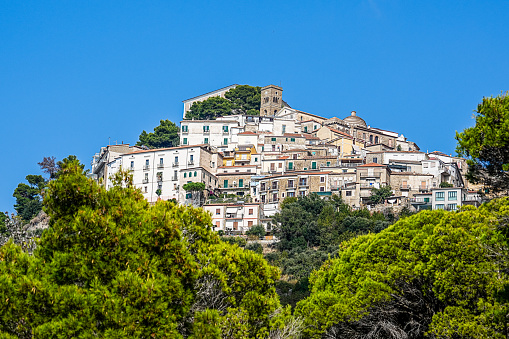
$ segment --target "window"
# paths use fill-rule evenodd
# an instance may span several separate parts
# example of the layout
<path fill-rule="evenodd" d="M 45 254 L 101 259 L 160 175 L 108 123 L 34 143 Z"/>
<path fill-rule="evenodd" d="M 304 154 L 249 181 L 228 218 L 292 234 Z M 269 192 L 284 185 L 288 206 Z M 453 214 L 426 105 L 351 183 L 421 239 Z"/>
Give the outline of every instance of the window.
<path fill-rule="evenodd" d="M 435 195 L 436 201 L 444 201 L 445 199 L 445 192 L 436 192 Z"/>
<path fill-rule="evenodd" d="M 272 163 L 270 165 L 270 170 L 273 171 L 275 170 L 275 165 L 276 164 Z"/>
<path fill-rule="evenodd" d="M 148 182 L 148 173 L 145 173 L 145 176 L 144 181 L 147 182 Z"/>
<path fill-rule="evenodd" d="M 253 211 L 254 213 L 253 209 L 249 209 L 248 213 L 249 215 L 253 215 Z"/>
<path fill-rule="evenodd" d="M 306 125 L 304 128 L 304 132 L 307 133 L 308 129 L 308 128 Z"/>
<path fill-rule="evenodd" d="M 238 221 L 235 221 L 233 224 L 233 228 L 234 230 L 238 230 Z"/>
<path fill-rule="evenodd" d="M 275 143 L 276 139 L 275 137 L 270 139 L 272 140 L 270 141 L 274 141 Z"/>
<path fill-rule="evenodd" d="M 223 126 L 223 132 L 228 133 L 228 126 Z"/>
<path fill-rule="evenodd" d="M 291 138 L 290 142 L 291 140 L 291 142 L 295 142 L 295 138 Z"/>
<path fill-rule="evenodd" d="M 216 215 L 220 215 L 220 210 L 218 207 L 216 210 Z"/>
<path fill-rule="evenodd" d="M 190 155 L 190 162 L 192 163 L 194 159 L 194 155 Z"/>
<path fill-rule="evenodd" d="M 436 209 L 444 209 L 444 204 L 437 204 L 435 205 Z"/>
<path fill-rule="evenodd" d="M 178 163 L 178 156 L 175 156 L 175 160 L 174 160 L 177 165 Z"/>
<path fill-rule="evenodd" d="M 187 199 L 191 199 L 192 197 L 192 193 L 186 193 L 185 199 L 186 198 Z"/>
<path fill-rule="evenodd" d="M 375 136 L 375 143 L 378 144 L 379 142 L 379 137 L 377 136 Z"/>
<path fill-rule="evenodd" d="M 325 192 L 325 187 L 324 186 L 320 186 L 319 190 L 321 191 L 319 192 Z"/>
<path fill-rule="evenodd" d="M 149 165 L 149 161 L 147 158 L 145 165 L 148 167 Z"/>
<path fill-rule="evenodd" d="M 243 183 L 243 179 L 239 179 L 239 187 L 244 187 Z"/>
<path fill-rule="evenodd" d="M 295 192 L 288 192 L 287 195 L 289 197 L 295 197 Z"/>
<path fill-rule="evenodd" d="M 314 125 L 314 130 L 315 130 L 319 127 L 317 125 Z"/>
<path fill-rule="evenodd" d="M 289 170 L 293 170 L 293 162 L 289 162 L 288 164 L 288 168 Z"/>
<path fill-rule="evenodd" d="M 203 126 L 203 130 L 204 132 L 208 132 L 209 130 L 209 126 Z"/>
<path fill-rule="evenodd" d="M 253 221 L 248 221 L 248 227 L 252 227 L 253 225 Z"/>
<path fill-rule="evenodd" d="M 286 131 L 286 125 L 282 125 L 282 133 L 284 134 Z"/>
<path fill-rule="evenodd" d="M 134 161 L 131 161 L 130 166 L 132 168 L 134 168 Z"/>
<path fill-rule="evenodd" d="M 228 145 L 228 138 L 224 138 L 223 143 L 223 145 Z"/>
<path fill-rule="evenodd" d="M 194 177 L 198 176 L 197 175 L 197 171 L 194 172 Z"/>
<path fill-rule="evenodd" d="M 311 167 L 312 169 L 316 169 L 317 167 L 317 163 L 316 162 L 312 162 L 312 166 Z"/>
<path fill-rule="evenodd" d="M 146 185 L 144 188 L 144 192 L 147 193 L 148 193 L 148 188 Z"/>
<path fill-rule="evenodd" d="M 187 176 L 187 173 L 185 171 L 184 173 L 184 178 L 188 177 Z"/>
<path fill-rule="evenodd" d="M 182 128 L 182 132 L 188 132 L 188 126 L 187 125 L 183 125 Z"/>
<path fill-rule="evenodd" d="M 348 196 L 352 196 L 352 191 L 345 191 L 345 195 Z"/>
<path fill-rule="evenodd" d="M 447 207 L 448 210 L 452 210 L 453 211 L 457 210 L 457 204 L 448 204 Z"/>
<path fill-rule="evenodd" d="M 224 188 L 228 188 L 228 180 L 224 180 L 223 186 Z"/>
<path fill-rule="evenodd" d="M 448 194 L 448 200 L 457 200 L 457 191 L 449 191 Z"/>
<path fill-rule="evenodd" d="M 282 168 L 282 163 L 279 163 L 278 166 L 278 168 Z"/>
<path fill-rule="evenodd" d="M 370 143 L 373 143 L 373 135 L 370 135 L 369 138 Z"/>
<path fill-rule="evenodd" d="M 219 229 L 220 225 L 220 221 L 216 221 L 216 227 L 218 227 Z"/>
<path fill-rule="evenodd" d="M 208 144 L 209 143 L 209 139 L 208 138 L 204 138 L 204 144 Z"/>
<path fill-rule="evenodd" d="M 373 159 L 373 163 L 378 163 L 378 161 L 377 157 L 374 157 Z"/>
<path fill-rule="evenodd" d="M 325 177 L 323 176 L 320 177 L 320 182 L 323 183 L 325 182 Z"/>
<path fill-rule="evenodd" d="M 258 158 L 256 156 L 254 159 L 254 162 L 257 162 L 258 160 Z"/>
<path fill-rule="evenodd" d="M 183 138 L 183 144 L 186 145 L 187 145 L 188 141 L 187 142 L 187 138 Z"/>
<path fill-rule="evenodd" d="M 326 164 L 327 168 L 328 167 L 330 166 L 330 162 L 329 160 Z"/>
<path fill-rule="evenodd" d="M 164 159 L 162 158 L 160 158 L 160 165 L 163 165 L 164 163 Z"/>

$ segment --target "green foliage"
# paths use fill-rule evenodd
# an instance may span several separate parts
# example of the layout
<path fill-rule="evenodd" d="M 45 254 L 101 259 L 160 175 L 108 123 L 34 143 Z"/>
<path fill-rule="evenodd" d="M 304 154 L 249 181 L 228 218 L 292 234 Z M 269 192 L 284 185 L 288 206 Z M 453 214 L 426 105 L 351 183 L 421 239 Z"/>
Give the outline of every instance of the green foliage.
<path fill-rule="evenodd" d="M 250 250 L 261 255 L 262 253 L 263 255 L 263 249 L 262 245 L 258 242 L 255 242 L 247 244 L 245 248 L 246 250 Z"/>
<path fill-rule="evenodd" d="M 467 208 L 458 213 L 439 211 L 424 211 L 401 220 L 380 233 L 361 236 L 342 244 L 337 257 L 327 261 L 319 270 L 312 273 L 310 278 L 311 296 L 297 304 L 296 314 L 305 318 L 308 336 L 323 336 L 344 333 L 351 337 L 371 337 L 376 334 L 380 337 L 402 337 L 421 338 L 426 334 L 435 338 L 505 338 L 503 333 L 509 309 L 506 302 L 500 302 L 499 293 L 508 283 L 506 272 L 507 263 L 506 240 L 497 232 L 497 226 L 509 216 L 509 198 L 482 205 L 479 209 Z"/>
<path fill-rule="evenodd" d="M 247 241 L 244 237 L 234 236 L 222 236 L 220 239 L 224 242 L 234 245 L 236 245 L 239 247 L 243 248 L 246 246 L 247 242 Z"/>
<path fill-rule="evenodd" d="M 253 225 L 246 233 L 247 236 L 251 235 L 260 238 L 264 237 L 266 233 L 265 227 L 262 225 Z"/>
<path fill-rule="evenodd" d="M 210 216 L 202 210 L 162 201 L 151 206 L 133 185 L 127 173 L 120 173 L 115 179 L 115 186 L 107 190 L 85 177 L 79 162 L 72 161 L 63 167 L 58 179 L 51 181 L 44 199 L 45 208 L 50 218 L 50 228 L 45 231 L 33 256 L 29 256 L 11 242 L 0 248 L 0 333 L 2 337 L 22 337 L 57 338 L 62 337 L 149 338 L 216 337 L 239 332 L 248 337 L 264 337 L 277 322 L 284 321 L 285 317 L 275 315 L 280 306 L 274 285 L 279 276 L 278 269 L 271 266 L 258 254 L 221 241 L 212 229 Z"/>
<path fill-rule="evenodd" d="M 260 108 L 261 102 L 261 87 L 254 87 L 247 85 L 239 85 L 225 93 L 225 97 L 232 103 L 233 107 L 234 114 L 255 115 L 259 115 Z"/>
<path fill-rule="evenodd" d="M 179 146 L 179 140 L 180 142 L 179 133 L 179 127 L 174 123 L 169 120 L 160 120 L 160 125 L 154 128 L 154 132 L 148 133 L 145 130 L 140 134 L 139 139 L 136 145 L 141 146 L 146 146 L 152 149 L 157 148 L 161 148 L 174 147 Z"/>
<path fill-rule="evenodd" d="M 453 184 L 446 182 L 441 182 L 439 185 L 439 187 L 444 188 L 453 187 Z"/>
<path fill-rule="evenodd" d="M 6 232 L 7 230 L 6 223 L 7 218 L 8 220 L 8 215 L 6 211 L 6 213 L 0 212 L 0 234 L 2 234 Z"/>
<path fill-rule="evenodd" d="M 261 87 L 254 87 L 247 85 L 241 85 L 226 92 L 224 98 L 218 96 L 212 97 L 200 102 L 194 102 L 189 111 L 186 112 L 185 119 L 208 120 L 213 120 L 221 116 L 226 116 L 235 114 L 258 115 L 261 101 Z"/>
<path fill-rule="evenodd" d="M 183 185 L 182 187 L 185 191 L 192 192 L 196 192 L 205 190 L 205 184 L 201 182 L 191 182 Z"/>
<path fill-rule="evenodd" d="M 370 199 L 373 204 L 379 204 L 384 202 L 386 198 L 392 196 L 392 190 L 390 186 L 384 186 L 377 189 L 378 188 L 373 188 L 371 194 Z"/>
<path fill-rule="evenodd" d="M 45 179 L 40 175 L 27 175 L 26 178 L 29 184 L 19 183 L 12 196 L 16 198 L 16 203 L 14 208 L 19 216 L 25 221 L 29 221 L 40 212 L 42 208 L 41 195 L 46 183 Z"/>
<path fill-rule="evenodd" d="M 463 156 L 469 158 L 467 161 L 469 166 L 467 174 L 467 179 L 472 182 L 477 183 L 482 183 L 494 192 L 508 191 L 509 187 L 509 97 L 508 92 L 496 97 L 484 98 L 477 108 L 475 118 L 476 122 L 474 127 L 467 128 L 461 133 L 456 132 L 456 138 L 458 142 L 456 150 L 459 156 Z"/>

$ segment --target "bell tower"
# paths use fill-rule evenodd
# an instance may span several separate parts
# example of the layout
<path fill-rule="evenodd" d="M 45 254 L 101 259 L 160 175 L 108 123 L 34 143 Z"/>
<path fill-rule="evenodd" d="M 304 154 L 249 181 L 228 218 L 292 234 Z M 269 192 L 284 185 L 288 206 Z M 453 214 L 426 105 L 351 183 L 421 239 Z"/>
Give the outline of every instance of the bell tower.
<path fill-rule="evenodd" d="M 283 89 L 281 87 L 273 85 L 269 85 L 261 88 L 261 97 L 260 116 L 274 116 L 282 107 L 282 93 Z"/>

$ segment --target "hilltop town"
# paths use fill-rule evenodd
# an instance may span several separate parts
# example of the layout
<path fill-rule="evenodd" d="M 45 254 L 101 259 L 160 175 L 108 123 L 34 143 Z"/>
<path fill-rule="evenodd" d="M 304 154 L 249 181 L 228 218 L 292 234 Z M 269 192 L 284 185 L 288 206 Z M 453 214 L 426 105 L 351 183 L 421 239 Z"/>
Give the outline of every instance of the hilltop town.
<path fill-rule="evenodd" d="M 278 211 L 283 200 L 290 197 L 306 196 L 315 193 L 325 199 L 337 195 L 354 209 L 362 208 L 377 209 L 390 207 L 396 209 L 406 207 L 411 210 L 434 209 L 455 210 L 466 204 L 478 206 L 481 202 L 479 194 L 469 188 L 465 175 L 467 168 L 465 159 L 435 151 L 429 153 L 421 151 L 418 145 L 400 133 L 373 127 L 354 111 L 344 117 L 327 118 L 293 108 L 283 100 L 283 87 L 272 85 L 262 87 L 259 115 L 237 114 L 218 117 L 212 120 L 184 119 L 193 104 L 214 97 L 224 97 L 227 92 L 239 85 L 233 85 L 183 101 L 183 119 L 180 123 L 180 145 L 176 147 L 149 149 L 145 147 L 126 144 L 104 146 L 93 158 L 91 176 L 107 188 L 112 186 L 112 176 L 122 168 L 132 173 L 134 185 L 139 188 L 149 202 L 174 199 L 180 203 L 201 206 L 211 213 L 215 230 L 233 233 L 244 233 L 252 226 L 261 224 L 270 232 L 270 218 Z M 389 194 L 375 200 L 373 195 L 390 186 Z M 190 183 L 201 183 L 201 186 L 185 186 Z"/>

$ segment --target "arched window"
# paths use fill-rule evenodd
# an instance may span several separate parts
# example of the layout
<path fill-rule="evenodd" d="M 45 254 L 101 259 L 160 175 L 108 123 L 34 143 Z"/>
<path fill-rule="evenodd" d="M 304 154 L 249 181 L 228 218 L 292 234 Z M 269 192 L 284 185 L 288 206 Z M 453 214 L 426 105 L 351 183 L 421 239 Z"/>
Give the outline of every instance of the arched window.
<path fill-rule="evenodd" d="M 375 144 L 378 144 L 379 143 L 379 139 L 377 135 L 375 138 Z"/>
<path fill-rule="evenodd" d="M 373 144 L 373 135 L 370 135 L 369 139 L 371 144 L 372 142 Z"/>
<path fill-rule="evenodd" d="M 194 177 L 196 177 L 197 176 L 197 172 L 195 171 L 194 173 Z"/>

